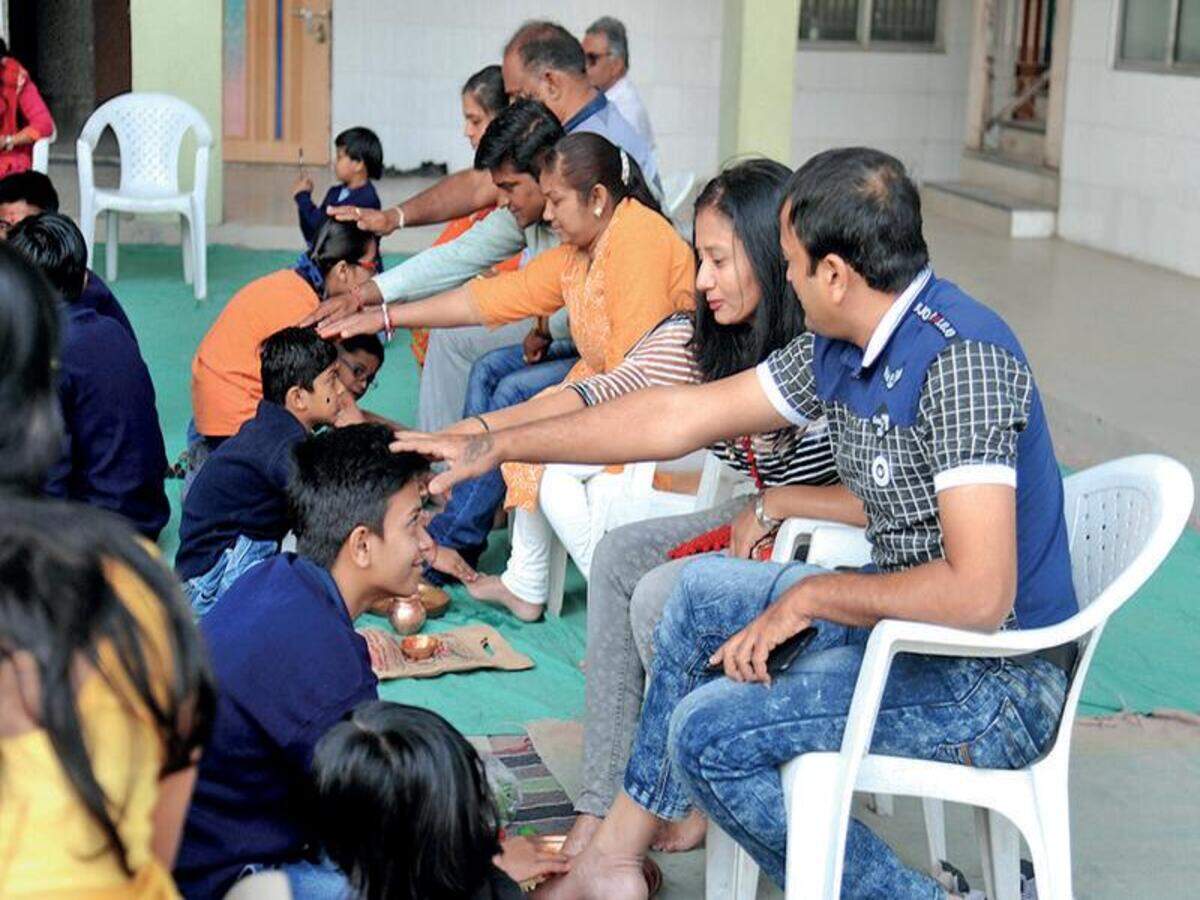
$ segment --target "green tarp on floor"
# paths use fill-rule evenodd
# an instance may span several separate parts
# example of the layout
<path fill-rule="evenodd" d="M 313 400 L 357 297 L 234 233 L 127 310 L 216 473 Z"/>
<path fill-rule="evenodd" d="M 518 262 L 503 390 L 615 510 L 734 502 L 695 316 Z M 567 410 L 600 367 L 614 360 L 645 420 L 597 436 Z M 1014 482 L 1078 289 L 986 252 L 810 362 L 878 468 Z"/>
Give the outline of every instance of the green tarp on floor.
<path fill-rule="evenodd" d="M 524 625 L 468 599 L 462 589 L 455 589 L 456 606 L 433 629 L 480 621 L 495 625 L 516 649 L 534 658 L 537 668 L 524 672 L 454 674 L 428 681 L 391 682 L 383 685 L 383 697 L 434 707 L 468 735 L 519 732 L 524 722 L 544 718 L 577 718 L 583 713 L 583 676 L 578 666 L 586 640 L 582 582 L 573 571 L 568 583 L 566 613 L 561 621 Z M 1085 691 L 1082 713 L 1096 715 L 1128 710 L 1146 712 L 1163 706 L 1200 711 L 1200 613 L 1194 593 L 1200 581 L 1200 534 L 1189 530 L 1159 572 L 1106 630 Z M 190 412 L 190 360 L 195 347 L 228 298 L 247 281 L 292 262 L 296 254 L 214 246 L 209 250 L 209 298 L 198 304 L 183 281 L 178 247 L 122 246 L 120 279 L 111 285 L 132 320 L 157 388 L 159 411 L 171 460 L 183 450 Z M 393 343 L 384 369 L 364 405 L 406 423 L 415 420 L 417 373 L 403 337 Z M 178 481 L 169 486 L 175 514 L 160 543 L 169 560 L 177 545 Z M 481 567 L 498 572 L 508 550 L 503 533 L 497 533 Z M 103 273 L 103 248 L 98 248 L 97 271 Z"/>

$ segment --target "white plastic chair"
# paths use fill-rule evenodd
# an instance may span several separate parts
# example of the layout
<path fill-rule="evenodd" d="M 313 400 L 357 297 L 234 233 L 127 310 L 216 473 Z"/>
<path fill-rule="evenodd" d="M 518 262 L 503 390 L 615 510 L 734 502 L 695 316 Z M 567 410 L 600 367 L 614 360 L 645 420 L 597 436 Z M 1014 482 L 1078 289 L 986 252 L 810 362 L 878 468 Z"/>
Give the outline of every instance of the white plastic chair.
<path fill-rule="evenodd" d="M 752 484 L 742 476 L 726 466 L 713 454 L 707 453 L 705 459 L 698 491 L 695 495 L 660 490 L 653 487 L 653 480 L 658 464 L 654 462 L 642 462 L 626 465 L 622 472 L 623 483 L 619 489 L 619 494 L 611 500 L 604 525 L 605 533 L 623 525 L 648 519 L 682 514 L 711 508 L 733 497 L 743 485 L 752 490 Z M 547 614 L 553 617 L 561 616 L 568 553 L 562 542 L 556 539 L 551 543 L 549 561 L 549 587 Z"/>
<path fill-rule="evenodd" d="M 57 140 L 57 132 L 56 128 L 49 136 L 40 138 L 34 142 L 32 150 L 32 169 L 43 174 L 47 174 L 49 161 L 49 146 Z"/>
<path fill-rule="evenodd" d="M 1145 583 L 1166 557 L 1188 521 L 1195 488 L 1187 468 L 1167 457 L 1146 454 L 1107 463 L 1066 478 L 1064 506 L 1079 613 L 1053 627 L 986 634 L 920 623 L 886 620 L 876 625 L 868 642 L 840 751 L 804 754 L 781 767 L 789 827 L 786 875 L 788 898 L 838 898 L 851 800 L 854 790 L 933 798 L 976 806 L 976 827 L 988 897 L 1007 900 L 1019 896 L 1019 835 L 1023 834 L 1032 854 L 1039 895 L 1047 900 L 1072 898 L 1068 771 L 1072 728 L 1086 675 L 1104 627 L 1111 615 Z M 1079 652 L 1058 732 L 1045 756 L 1023 770 L 993 770 L 867 753 L 893 656 L 900 653 L 989 657 L 1018 656 L 1072 642 L 1078 642 Z M 734 889 L 718 896 L 742 899 L 755 896 L 758 866 L 726 836 L 710 829 L 708 844 L 710 885 L 724 878 Z"/>
<path fill-rule="evenodd" d="M 664 201 L 663 208 L 668 217 L 673 219 L 690 193 L 696 181 L 696 173 L 689 171 L 681 171 L 666 175 L 662 179 Z"/>
<path fill-rule="evenodd" d="M 87 244 L 89 266 L 93 261 L 95 221 L 97 214 L 107 211 L 106 280 L 117 279 L 119 213 L 175 213 L 181 217 L 181 239 L 185 282 L 193 284 L 196 300 L 206 297 L 206 194 L 210 148 L 214 140 L 210 127 L 196 109 L 179 98 L 162 93 L 127 93 L 110 99 L 94 111 L 85 124 L 77 143 L 80 201 L 80 226 Z M 96 188 L 92 155 L 105 129 L 112 127 L 120 150 L 120 186 L 116 191 Z M 193 190 L 181 194 L 177 177 L 183 139 L 188 130 L 194 131 L 197 143 Z"/>

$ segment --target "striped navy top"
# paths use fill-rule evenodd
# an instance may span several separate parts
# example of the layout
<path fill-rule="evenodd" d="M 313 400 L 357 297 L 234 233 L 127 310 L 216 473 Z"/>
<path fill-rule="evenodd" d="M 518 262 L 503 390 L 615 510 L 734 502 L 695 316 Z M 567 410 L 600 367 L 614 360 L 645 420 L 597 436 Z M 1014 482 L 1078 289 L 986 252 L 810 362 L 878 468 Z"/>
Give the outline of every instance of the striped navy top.
<path fill-rule="evenodd" d="M 699 383 L 701 375 L 689 345 L 693 335 L 693 320 L 688 313 L 675 313 L 642 337 L 616 369 L 569 385 L 588 406 L 608 401 L 627 393 L 647 387 Z M 764 487 L 799 484 L 826 485 L 838 482 L 828 431 L 823 419 L 801 426 L 791 426 L 751 437 L 751 444 L 756 466 Z M 722 462 L 741 473 L 749 475 L 752 469 L 742 440 L 720 441 L 709 448 Z"/>

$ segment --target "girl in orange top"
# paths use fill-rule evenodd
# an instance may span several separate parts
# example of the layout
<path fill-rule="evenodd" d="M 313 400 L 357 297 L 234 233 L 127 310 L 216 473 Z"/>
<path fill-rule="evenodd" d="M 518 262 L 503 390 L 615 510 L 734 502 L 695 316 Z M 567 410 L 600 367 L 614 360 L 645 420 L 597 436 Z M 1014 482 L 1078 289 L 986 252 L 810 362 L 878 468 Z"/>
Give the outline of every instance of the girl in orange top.
<path fill-rule="evenodd" d="M 262 394 L 259 349 L 265 339 L 285 327 L 296 325 L 315 311 L 325 295 L 356 289 L 376 274 L 378 243 L 376 235 L 358 229 L 355 223 L 327 220 L 315 236 L 312 249 L 300 257 L 296 266 L 266 275 L 243 287 L 230 299 L 199 345 L 192 362 L 192 401 L 196 430 L 204 439 L 223 439 L 236 433 L 243 423 L 254 417 Z"/>
<path fill-rule="evenodd" d="M 540 185 L 546 200 L 544 216 L 564 243 L 539 255 L 520 270 L 490 278 L 477 278 L 454 290 L 425 300 L 375 307 L 323 326 L 322 336 L 335 337 L 417 326 L 444 327 L 479 324 L 495 327 L 532 316 L 548 316 L 564 306 L 568 309 L 571 333 L 581 357 L 563 384 L 613 370 L 639 339 L 672 313 L 693 308 L 695 263 L 692 251 L 662 214 L 635 161 L 598 134 L 576 133 L 559 140 L 541 167 Z M 505 466 L 509 506 L 532 508 L 536 502 L 541 466 Z"/>
<path fill-rule="evenodd" d="M 213 695 L 199 639 L 173 576 L 118 519 L 96 508 L 39 498 L 47 462 L 55 459 L 61 442 L 53 362 L 59 330 L 55 301 L 44 282 L 6 247 L 0 249 L 0 357 L 8 361 L 0 380 L 0 897 L 51 900 L 167 900 L 178 896 L 170 875 L 196 773 L 196 761 L 213 712 Z"/>
<path fill-rule="evenodd" d="M 499 65 L 490 65 L 473 74 L 465 83 L 461 92 L 461 102 L 464 125 L 463 133 L 473 150 L 477 150 L 480 141 L 489 124 L 508 104 Z M 438 246 L 456 239 L 496 209 L 494 203 L 469 215 L 450 221 L 431 246 Z M 414 328 L 410 330 L 411 347 L 419 367 L 423 367 L 428 347 L 430 331 L 426 328 Z M 514 271 L 519 267 L 520 254 L 493 267 L 496 272 Z"/>

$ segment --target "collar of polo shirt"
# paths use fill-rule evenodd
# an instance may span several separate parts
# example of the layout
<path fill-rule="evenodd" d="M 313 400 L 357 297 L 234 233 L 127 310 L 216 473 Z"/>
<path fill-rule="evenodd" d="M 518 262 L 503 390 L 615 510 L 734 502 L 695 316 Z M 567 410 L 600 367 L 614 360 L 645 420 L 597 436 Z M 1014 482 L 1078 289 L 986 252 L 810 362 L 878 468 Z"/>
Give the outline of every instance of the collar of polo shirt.
<path fill-rule="evenodd" d="M 900 323 L 905 314 L 932 277 L 932 269 L 927 265 L 917 275 L 891 305 L 874 330 L 864 350 L 859 369 L 867 369 L 876 361 Z"/>

